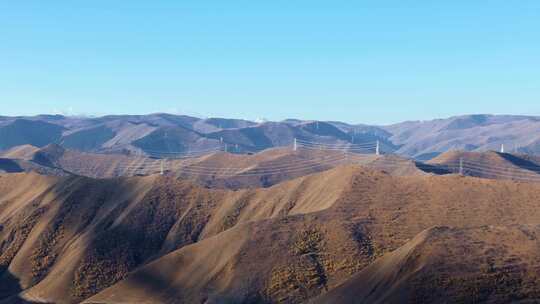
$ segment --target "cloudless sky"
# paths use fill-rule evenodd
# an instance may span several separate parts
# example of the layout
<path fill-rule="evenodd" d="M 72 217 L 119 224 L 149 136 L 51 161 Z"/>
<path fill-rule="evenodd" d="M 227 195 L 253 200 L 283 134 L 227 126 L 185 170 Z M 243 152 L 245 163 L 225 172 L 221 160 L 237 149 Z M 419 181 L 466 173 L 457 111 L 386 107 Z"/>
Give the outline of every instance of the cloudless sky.
<path fill-rule="evenodd" d="M 176 0 L 164 1 L 41 1 L 0 1 L 0 115 L 25 115 L 45 113 L 85 114 L 90 115 L 171 112 L 205 117 L 210 116 L 278 120 L 289 118 L 336 120 L 358 123 L 384 124 L 406 120 L 429 119 L 461 114 L 479 113 L 540 115 L 540 0 L 367 1 L 318 1 L 314 0 L 230 1 Z"/>

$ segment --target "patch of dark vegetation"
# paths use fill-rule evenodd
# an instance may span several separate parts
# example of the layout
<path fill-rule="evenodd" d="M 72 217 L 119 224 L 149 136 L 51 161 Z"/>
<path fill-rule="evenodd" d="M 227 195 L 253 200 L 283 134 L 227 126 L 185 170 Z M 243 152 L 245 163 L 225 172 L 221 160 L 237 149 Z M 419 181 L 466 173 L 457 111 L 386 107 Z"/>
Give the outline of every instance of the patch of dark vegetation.
<path fill-rule="evenodd" d="M 526 299 L 540 298 L 540 294 L 537 290 L 536 286 L 540 283 L 538 280 L 525 280 L 526 274 L 524 269 L 519 270 L 513 269 L 490 269 L 492 270 L 466 275 L 458 275 L 454 274 L 450 276 L 443 273 L 435 274 L 425 275 L 418 279 L 414 283 L 414 294 L 412 301 L 416 303 L 438 303 L 441 299 L 445 299 L 450 302 L 455 303 L 483 303 L 487 302 L 496 303 L 508 303 Z"/>
<path fill-rule="evenodd" d="M 0 299 L 10 296 L 15 295 L 21 291 L 17 279 L 7 270 L 10 264 L 26 240 L 40 217 L 46 212 L 47 208 L 43 207 L 35 208 L 40 203 L 44 196 L 39 196 L 20 213 L 16 217 L 9 220 L 4 223 L 0 232 Z M 11 223 L 18 223 L 18 225 L 11 225 Z"/>
<path fill-rule="evenodd" d="M 238 199 L 235 203 L 233 207 L 225 217 L 224 220 L 223 224 L 222 231 L 229 229 L 237 224 L 238 220 L 239 217 L 242 211 L 248 204 L 253 194 L 248 192 Z"/>
<path fill-rule="evenodd" d="M 279 212 L 279 216 L 281 217 L 285 217 L 289 215 L 290 211 L 296 206 L 297 202 L 300 197 L 302 193 L 300 189 L 303 189 L 305 185 L 305 181 L 303 181 L 300 187 L 298 187 L 290 198 L 285 205 Z"/>
<path fill-rule="evenodd" d="M 182 199 L 177 203 L 179 207 L 176 210 L 178 220 L 172 229 L 174 232 L 174 236 L 170 239 L 169 239 L 166 247 L 162 253 L 168 253 L 182 247 L 199 241 L 201 233 L 211 218 L 211 214 L 210 210 L 215 207 L 215 202 L 210 198 L 204 195 L 200 195 L 199 191 L 194 191 L 188 195 L 186 190 L 186 194 L 180 194 L 176 197 Z"/>
<path fill-rule="evenodd" d="M 169 179 L 164 178 L 160 184 L 149 191 L 139 204 L 134 208 L 122 220 L 121 224 L 114 224 L 121 212 L 126 212 L 128 202 L 123 203 L 110 213 L 104 223 L 96 232 L 96 236 L 89 247 L 75 274 L 72 292 L 75 297 L 81 300 L 89 297 L 125 278 L 127 274 L 139 266 L 148 262 L 154 258 L 160 253 L 169 232 L 182 215 L 181 229 L 175 232 L 182 235 L 174 247 L 168 248 L 167 252 L 175 250 L 175 246 L 183 246 L 197 241 L 200 233 L 208 219 L 206 201 L 201 200 L 192 206 L 186 214 L 181 214 L 186 208 L 187 201 L 192 198 L 189 193 L 191 189 L 179 187 L 171 187 Z"/>
<path fill-rule="evenodd" d="M 105 202 L 110 193 L 110 189 L 106 187 L 106 183 L 102 181 L 95 183 L 88 179 L 82 178 L 76 178 L 82 183 L 74 191 L 70 193 L 63 202 L 51 223 L 42 233 L 34 250 L 30 258 L 32 265 L 32 276 L 34 281 L 38 282 L 45 277 L 56 260 L 61 250 L 61 244 L 67 233 L 76 233 L 82 231 L 94 218 L 97 212 Z M 84 199 L 90 193 L 96 195 L 90 203 Z M 70 229 L 74 231 L 67 231 Z"/>
<path fill-rule="evenodd" d="M 0 244 L 0 268 L 7 268 L 24 243 L 40 217 L 46 212 L 47 208 L 45 206 L 34 210 L 28 208 L 15 218 L 13 220 L 14 223 L 21 223 L 11 228 L 7 222 L 6 227 L 2 230 L 2 240 Z"/>
<path fill-rule="evenodd" d="M 325 242 L 323 235 L 318 229 L 312 228 L 307 228 L 298 232 L 292 245 L 293 259 L 286 265 L 273 270 L 265 292 L 267 297 L 278 303 L 296 303 L 303 302 L 312 297 L 328 289 L 327 283 L 328 279 L 322 256 L 324 254 Z"/>
<path fill-rule="evenodd" d="M 352 227 L 351 231 L 353 240 L 355 241 L 358 246 L 359 252 L 362 255 L 370 257 L 373 259 L 383 254 L 374 244 L 371 235 L 367 231 L 362 223 L 355 223 Z"/>

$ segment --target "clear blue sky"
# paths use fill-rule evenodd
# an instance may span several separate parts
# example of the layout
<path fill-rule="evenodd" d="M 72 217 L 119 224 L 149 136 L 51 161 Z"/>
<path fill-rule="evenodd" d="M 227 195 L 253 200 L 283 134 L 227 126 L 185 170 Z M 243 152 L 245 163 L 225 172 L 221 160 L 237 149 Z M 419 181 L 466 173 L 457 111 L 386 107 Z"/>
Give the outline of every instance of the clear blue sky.
<path fill-rule="evenodd" d="M 540 0 L 464 1 L 318 1 L 314 0 L 232 1 L 55 1 L 0 1 L 0 116 L 45 113 L 102 114 L 172 112 L 203 116 L 280 119 L 289 118 L 340 120 L 351 122 L 383 124 L 405 120 L 427 119 L 469 113 L 500 113 L 540 115 Z"/>

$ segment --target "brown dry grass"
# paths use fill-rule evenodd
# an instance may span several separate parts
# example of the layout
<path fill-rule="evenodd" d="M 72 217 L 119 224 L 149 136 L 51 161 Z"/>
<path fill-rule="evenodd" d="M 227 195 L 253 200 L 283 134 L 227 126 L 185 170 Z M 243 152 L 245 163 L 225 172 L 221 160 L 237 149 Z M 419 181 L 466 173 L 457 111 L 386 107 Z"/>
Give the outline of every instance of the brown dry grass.
<path fill-rule="evenodd" d="M 20 279 L 24 297 L 62 303 L 73 303 L 96 294 L 89 301 L 118 303 L 126 299 L 164 303 L 169 298 L 181 303 L 227 299 L 234 302 L 257 301 L 299 303 L 323 294 L 345 282 L 377 259 L 404 246 L 424 230 L 437 225 L 456 227 L 456 237 L 465 247 L 447 251 L 449 260 L 458 265 L 460 257 L 471 248 L 471 259 L 465 263 L 477 263 L 482 268 L 471 268 L 464 277 L 450 269 L 446 277 L 415 277 L 410 286 L 415 297 L 432 301 L 428 296 L 440 292 L 441 286 L 465 285 L 456 290 L 455 296 L 477 295 L 479 300 L 503 292 L 529 297 L 535 294 L 538 274 L 530 271 L 507 278 L 499 274 L 513 265 L 512 256 L 535 257 L 531 250 L 509 255 L 496 246 L 490 256 L 498 262 L 494 264 L 480 263 L 485 255 L 474 242 L 497 242 L 496 230 L 459 239 L 459 230 L 492 225 L 507 227 L 518 224 L 540 225 L 540 185 L 454 176 L 397 177 L 356 167 L 340 167 L 324 172 L 299 178 L 264 189 L 250 189 L 238 191 L 207 189 L 179 179 L 158 176 L 96 180 L 81 177 L 57 178 L 27 174 L 0 175 L 0 244 L 4 244 L 0 253 L 11 273 Z M 423 245 L 420 257 L 439 257 L 444 250 Z M 499 279 L 510 287 L 500 291 L 484 290 Z M 40 257 L 37 272 L 32 273 L 31 256 Z M 528 284 L 514 293 L 516 278 Z M 472 284 L 465 284 L 468 273 L 477 274 Z M 536 270 L 536 259 L 526 262 Z M 439 264 L 429 264 L 428 270 Z"/>

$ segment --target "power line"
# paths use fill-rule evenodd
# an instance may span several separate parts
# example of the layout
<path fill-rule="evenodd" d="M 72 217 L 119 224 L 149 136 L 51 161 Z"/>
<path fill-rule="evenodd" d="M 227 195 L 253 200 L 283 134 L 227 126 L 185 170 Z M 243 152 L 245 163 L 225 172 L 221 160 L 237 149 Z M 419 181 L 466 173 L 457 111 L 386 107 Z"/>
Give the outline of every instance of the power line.
<path fill-rule="evenodd" d="M 250 167 L 240 169 L 223 167 L 221 168 L 210 168 L 212 169 L 198 167 L 184 166 L 180 164 L 174 167 L 181 171 L 188 170 L 194 172 L 224 172 L 228 173 L 235 174 L 246 171 L 250 171 L 261 174 L 272 173 L 294 169 L 299 169 L 312 167 L 343 160 L 347 158 L 343 155 L 321 161 L 317 163 L 296 165 L 286 167 L 268 168 L 259 169 L 255 168 L 248 168 Z"/>
<path fill-rule="evenodd" d="M 297 143 L 299 144 L 312 146 L 327 147 L 331 148 L 336 147 L 357 147 L 376 146 L 376 142 L 369 142 L 358 144 L 354 144 L 346 142 L 347 143 L 330 143 L 314 142 L 297 139 Z"/>
<path fill-rule="evenodd" d="M 242 170 L 248 167 L 254 166 L 258 169 L 287 167 L 292 165 L 296 165 L 306 163 L 310 163 L 322 161 L 325 161 L 331 158 L 340 157 L 344 154 L 342 153 L 336 153 L 336 154 L 325 156 L 313 158 L 304 159 L 296 160 L 288 160 L 285 162 L 281 161 L 274 164 L 271 163 L 266 165 L 248 164 L 242 167 L 226 167 L 229 168 Z M 216 167 L 208 165 L 201 164 L 195 161 L 195 163 L 181 164 L 181 166 L 201 168 L 204 169 L 221 169 L 225 167 L 221 166 Z M 139 167 L 145 163 L 139 164 L 128 164 L 123 167 Z M 152 160 L 146 163 L 153 164 L 154 166 L 158 166 L 159 160 Z M 276 160 L 272 160 L 268 162 L 273 162 Z M 368 157 L 366 156 L 358 156 L 361 157 Z M 226 161 L 225 159 L 220 161 Z"/>

